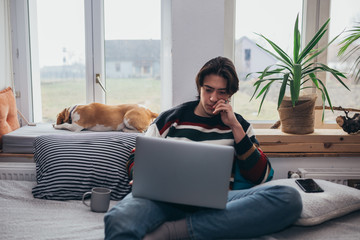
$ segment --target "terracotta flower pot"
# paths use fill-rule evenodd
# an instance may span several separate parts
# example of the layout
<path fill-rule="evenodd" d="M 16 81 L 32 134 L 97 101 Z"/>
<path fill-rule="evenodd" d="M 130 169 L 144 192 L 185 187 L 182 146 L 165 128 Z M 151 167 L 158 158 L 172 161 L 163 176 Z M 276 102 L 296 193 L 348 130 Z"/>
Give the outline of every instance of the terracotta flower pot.
<path fill-rule="evenodd" d="M 292 105 L 291 98 L 285 96 L 278 110 L 280 118 L 281 124 L 281 130 L 286 133 L 297 134 L 308 134 L 314 132 L 314 127 L 315 113 L 314 111 L 315 107 L 316 95 L 305 95 L 300 97 L 294 108 Z"/>

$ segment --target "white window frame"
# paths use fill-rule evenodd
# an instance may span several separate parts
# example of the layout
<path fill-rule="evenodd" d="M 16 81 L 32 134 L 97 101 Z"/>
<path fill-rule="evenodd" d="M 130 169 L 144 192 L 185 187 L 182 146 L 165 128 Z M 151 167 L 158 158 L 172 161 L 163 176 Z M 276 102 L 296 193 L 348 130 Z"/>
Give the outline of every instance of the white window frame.
<path fill-rule="evenodd" d="M 38 61 L 39 57 L 37 51 L 31 52 L 31 49 L 37 49 L 37 37 L 36 26 L 37 22 L 36 15 L 36 0 L 12 0 L 10 6 L 11 16 L 12 38 L 13 67 L 14 77 L 14 85 L 18 99 L 17 106 L 24 116 L 30 121 L 37 122 L 41 122 L 42 117 L 40 79 Z M 105 103 L 105 93 L 99 84 L 96 83 L 96 74 L 105 75 L 104 64 L 104 33 L 103 0 L 91 0 L 89 1 L 84 1 L 85 21 L 86 81 L 86 103 L 97 102 Z M 32 23 L 32 33 L 29 32 L 29 23 Z M 28 1 L 32 1 L 30 5 Z"/>
<path fill-rule="evenodd" d="M 105 103 L 105 92 L 102 88 L 100 84 L 96 82 L 96 75 L 100 73 L 100 80 L 106 89 L 105 72 L 104 47 L 104 0 L 92 0 L 90 1 L 84 1 L 85 7 L 85 38 L 86 66 L 86 83 L 87 89 L 86 93 L 87 103 L 96 102 Z"/>
<path fill-rule="evenodd" d="M 323 23 L 327 21 L 330 16 L 330 6 L 331 0 L 303 0 L 303 20 L 302 29 L 303 35 L 302 44 L 309 42 L 314 35 L 319 29 Z M 340 127 L 337 124 L 333 123 L 328 123 L 322 122 L 322 110 L 315 110 L 315 129 L 335 129 Z M 253 124 L 254 128 L 261 129 L 266 129 L 271 127 L 275 123 L 263 122 L 257 122 Z M 326 50 L 321 54 L 321 58 L 316 60 L 317 61 L 327 62 L 327 52 Z M 328 42 L 328 31 L 321 40 L 319 45 L 326 45 Z M 322 106 L 321 97 L 322 96 L 318 95 L 316 106 Z M 324 83 L 326 84 L 326 76 L 327 75 L 323 74 L 318 77 L 322 78 Z M 313 88 L 309 90 L 314 94 L 317 90 Z M 320 94 L 318 91 L 317 94 Z"/>
<path fill-rule="evenodd" d="M 28 119 L 32 121 L 34 120 L 33 113 L 32 84 L 31 80 L 30 61 L 30 47 L 28 39 L 29 39 L 28 16 L 28 4 L 27 0 L 16 0 L 14 1 L 10 1 L 10 7 L 12 35 L 13 75 L 14 82 L 14 86 L 16 93 L 16 97 L 18 98 L 17 105 L 18 110 Z"/>
<path fill-rule="evenodd" d="M 306 43 L 310 41 L 312 37 L 318 31 L 322 24 L 326 22 L 330 17 L 330 10 L 331 0 L 303 0 L 304 15 L 303 16 L 303 32 L 305 32 L 304 39 L 301 40 Z M 339 128 L 338 124 L 332 123 L 328 123 L 322 122 L 322 110 L 315 110 L 315 129 L 332 129 Z M 329 41 L 329 32 L 328 30 L 318 44 L 321 46 L 325 46 Z M 322 106 L 321 93 L 314 88 L 310 89 L 313 93 L 317 93 L 318 95 L 316 103 L 316 106 Z M 325 50 L 315 61 L 323 62 L 327 63 L 327 50 Z M 326 73 L 319 73 L 318 76 L 319 78 L 323 79 L 324 84 L 326 84 Z"/>

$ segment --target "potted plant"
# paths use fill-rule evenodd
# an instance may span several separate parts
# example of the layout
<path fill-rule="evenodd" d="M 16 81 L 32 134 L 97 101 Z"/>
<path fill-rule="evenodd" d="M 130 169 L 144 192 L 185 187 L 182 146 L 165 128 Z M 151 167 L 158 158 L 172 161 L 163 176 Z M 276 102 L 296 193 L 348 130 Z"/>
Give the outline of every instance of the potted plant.
<path fill-rule="evenodd" d="M 356 41 L 360 41 L 360 22 L 357 22 L 353 27 L 353 28 L 345 32 L 347 33 L 347 34 L 340 43 L 341 47 L 338 52 L 338 56 L 344 56 L 345 60 L 350 59 L 348 58 L 354 57 L 354 63 L 352 67 L 350 72 L 352 72 L 354 77 L 354 81 L 359 84 L 360 80 L 360 43 L 356 44 Z M 352 49 L 348 51 L 347 50 L 351 45 Z M 345 55 L 346 50 L 347 52 Z"/>
<path fill-rule="evenodd" d="M 300 95 L 302 90 L 308 88 L 316 88 L 321 92 L 323 107 L 323 118 L 326 100 L 332 109 L 331 101 L 325 85 L 322 80 L 315 75 L 320 72 L 330 72 L 345 88 L 349 89 L 340 78 L 346 78 L 344 74 L 322 63 L 314 61 L 320 54 L 324 52 L 327 48 L 336 38 L 335 38 L 324 47 L 316 50 L 316 46 L 327 30 L 327 26 L 330 20 L 326 21 L 305 47 L 301 48 L 301 35 L 298 26 L 298 15 L 295 22 L 294 30 L 293 59 L 288 54 L 272 41 L 261 34 L 257 34 L 268 42 L 276 53 L 273 53 L 257 44 L 257 46 L 267 52 L 278 60 L 278 63 L 268 66 L 261 72 L 256 72 L 261 75 L 254 84 L 255 89 L 251 99 L 262 97 L 258 112 L 260 113 L 262 105 L 271 87 L 275 83 L 280 83 L 280 88 L 278 98 L 278 108 L 282 131 L 287 133 L 302 134 L 312 133 L 314 130 L 314 111 L 316 94 L 310 95 Z M 285 93 L 290 94 L 290 97 L 285 95 Z"/>

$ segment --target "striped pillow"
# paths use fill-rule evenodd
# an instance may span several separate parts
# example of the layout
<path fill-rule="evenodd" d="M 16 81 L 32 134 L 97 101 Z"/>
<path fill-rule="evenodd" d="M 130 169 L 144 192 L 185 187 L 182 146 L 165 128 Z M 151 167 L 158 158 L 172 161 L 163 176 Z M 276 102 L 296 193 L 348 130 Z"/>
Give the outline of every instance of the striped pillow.
<path fill-rule="evenodd" d="M 137 133 L 110 132 L 96 133 L 90 133 L 75 135 L 47 135 L 37 137 L 34 142 L 34 158 L 36 163 L 37 185 L 32 191 L 34 197 L 38 198 L 56 200 L 80 200 L 85 192 L 89 191 L 94 187 L 106 187 L 112 189 L 111 200 L 121 200 L 131 189 L 126 170 L 126 163 L 131 151 L 135 146 Z"/>

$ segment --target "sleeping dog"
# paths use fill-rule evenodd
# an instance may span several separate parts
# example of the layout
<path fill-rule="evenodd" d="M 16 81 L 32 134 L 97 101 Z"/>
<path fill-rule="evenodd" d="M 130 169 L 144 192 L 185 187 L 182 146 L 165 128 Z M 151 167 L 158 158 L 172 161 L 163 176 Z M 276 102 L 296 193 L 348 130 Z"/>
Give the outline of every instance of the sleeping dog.
<path fill-rule="evenodd" d="M 136 104 L 107 105 L 99 103 L 92 103 L 85 105 L 76 105 L 65 109 L 57 115 L 57 121 L 54 125 L 54 129 L 65 129 L 76 132 L 79 132 L 84 129 L 95 131 L 112 131 L 135 132 L 144 132 L 158 114 L 153 112 L 146 108 Z"/>

